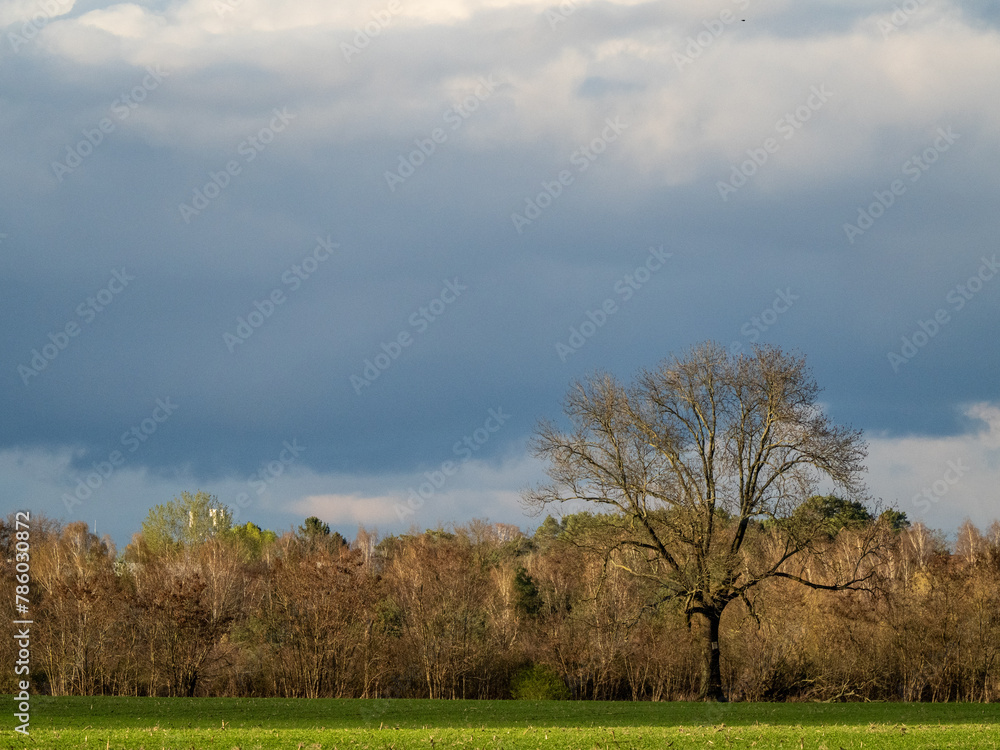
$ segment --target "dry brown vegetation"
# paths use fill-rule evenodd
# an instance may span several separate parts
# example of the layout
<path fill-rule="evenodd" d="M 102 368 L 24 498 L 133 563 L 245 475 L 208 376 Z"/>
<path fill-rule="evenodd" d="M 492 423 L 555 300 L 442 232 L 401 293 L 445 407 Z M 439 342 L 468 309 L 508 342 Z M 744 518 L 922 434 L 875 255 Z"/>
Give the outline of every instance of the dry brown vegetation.
<path fill-rule="evenodd" d="M 605 565 L 605 558 L 584 541 L 601 526 L 585 513 L 545 522 L 532 537 L 511 534 L 511 528 L 477 522 L 462 527 L 374 540 L 363 531 L 351 546 L 290 533 L 258 549 L 220 538 L 152 554 L 139 535 L 120 557 L 108 539 L 97 539 L 83 523 L 61 524 L 32 515 L 33 671 L 37 690 L 59 694 L 504 698 L 532 665 L 560 678 L 574 698 L 660 700 L 696 697 L 700 678 L 700 650 L 679 603 L 662 600 L 656 584 Z M 814 590 L 778 578 L 762 582 L 749 602 L 735 601 L 721 621 L 723 683 L 730 700 L 996 700 L 1000 695 L 1000 524 L 984 534 L 966 522 L 950 550 L 939 535 L 917 524 L 892 533 L 879 558 L 877 592 Z M 822 555 L 850 557 L 866 530 L 848 527 L 831 536 Z M 11 519 L 0 528 L 0 550 L 12 560 Z M 0 643 L 5 663 L 13 663 L 12 641 Z"/>

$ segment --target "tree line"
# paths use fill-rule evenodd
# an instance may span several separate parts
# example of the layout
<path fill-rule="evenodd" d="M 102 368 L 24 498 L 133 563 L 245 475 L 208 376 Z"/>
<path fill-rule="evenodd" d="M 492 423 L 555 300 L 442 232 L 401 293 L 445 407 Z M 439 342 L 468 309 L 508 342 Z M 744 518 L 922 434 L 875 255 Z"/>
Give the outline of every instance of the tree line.
<path fill-rule="evenodd" d="M 676 700 L 699 696 L 702 648 L 679 600 L 663 597 L 657 582 L 608 565 L 598 539 L 607 531 L 595 513 L 575 513 L 557 520 L 550 516 L 529 536 L 510 526 L 477 521 L 458 527 L 379 538 L 362 528 L 350 543 L 316 519 L 280 536 L 249 525 L 206 533 L 201 539 L 148 538 L 140 532 L 121 554 L 107 537 L 99 540 L 82 521 L 66 524 L 40 517 L 32 523 L 32 677 L 35 691 L 56 695 L 509 698 Z M 816 700 L 991 701 L 1000 697 L 1000 522 L 984 533 L 966 521 L 951 548 L 941 534 L 898 518 L 877 562 L 878 586 L 870 590 L 832 591 L 771 579 L 727 609 L 720 625 L 721 669 L 726 696 L 733 700 Z M 850 558 L 872 525 L 884 523 L 833 497 L 813 501 L 827 516 L 826 558 Z M 7 560 L 14 560 L 13 518 L 0 525 L 0 546 Z M 5 664 L 15 661 L 10 638 L 0 644 Z M 13 591 L 12 564 L 3 573 Z M 8 669 L 3 690 L 13 690 Z M 217 503 L 201 495 L 203 508 Z"/>
<path fill-rule="evenodd" d="M 985 534 L 966 523 L 954 551 L 935 533 L 870 500 L 863 481 L 867 448 L 860 431 L 833 423 L 818 400 L 819 388 L 801 356 L 760 344 L 739 355 L 710 341 L 641 371 L 628 383 L 601 371 L 571 384 L 563 403 L 565 422 L 539 422 L 531 445 L 550 479 L 523 494 L 524 505 L 540 514 L 558 507 L 532 535 L 484 522 L 381 539 L 361 528 L 352 544 L 315 517 L 281 537 L 250 524 L 233 528 L 229 510 L 202 492 L 152 508 L 141 530 L 121 556 L 81 524 L 43 524 L 36 603 L 43 613 L 42 687 L 52 692 L 464 698 L 541 697 L 728 700 L 803 699 L 991 700 L 996 696 L 998 524 Z"/>

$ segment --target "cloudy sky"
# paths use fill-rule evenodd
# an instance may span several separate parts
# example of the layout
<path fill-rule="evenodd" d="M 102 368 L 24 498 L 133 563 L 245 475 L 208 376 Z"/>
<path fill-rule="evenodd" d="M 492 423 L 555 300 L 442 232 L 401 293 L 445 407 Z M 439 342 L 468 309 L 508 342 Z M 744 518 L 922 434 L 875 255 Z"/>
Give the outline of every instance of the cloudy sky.
<path fill-rule="evenodd" d="M 602 367 L 623 377 L 708 338 L 740 350 L 759 340 L 805 353 L 833 419 L 863 429 L 870 444 L 868 483 L 874 495 L 937 528 L 952 532 L 965 516 L 983 526 L 995 519 L 1000 456 L 999 311 L 1000 13 L 988 0 L 794 2 L 790 0 L 362 0 L 345 4 L 320 0 L 0 0 L 0 380 L 0 490 L 4 513 L 25 507 L 67 520 L 83 519 L 124 545 L 151 507 L 186 490 L 214 492 L 245 519 L 281 531 L 315 513 L 351 537 L 359 524 L 387 533 L 482 518 L 534 527 L 518 504 L 519 491 L 543 477 L 525 445 L 538 418 L 556 417 L 569 381 Z"/>

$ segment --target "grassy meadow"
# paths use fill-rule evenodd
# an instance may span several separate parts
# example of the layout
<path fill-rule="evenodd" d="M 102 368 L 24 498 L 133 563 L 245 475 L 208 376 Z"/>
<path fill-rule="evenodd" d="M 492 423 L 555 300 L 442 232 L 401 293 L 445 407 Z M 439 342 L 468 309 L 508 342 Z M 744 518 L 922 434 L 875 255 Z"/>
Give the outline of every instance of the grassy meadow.
<path fill-rule="evenodd" d="M 1000 748 L 1000 704 L 890 704 L 750 703 L 730 704 L 528 701 L 479 701 L 179 698 L 33 697 L 30 738 L 8 731 L 1 747 L 20 748 L 163 750 L 252 750 L 266 748 L 361 750 L 423 748 L 578 750 L 614 750 L 666 748 L 814 748 L 819 749 Z"/>

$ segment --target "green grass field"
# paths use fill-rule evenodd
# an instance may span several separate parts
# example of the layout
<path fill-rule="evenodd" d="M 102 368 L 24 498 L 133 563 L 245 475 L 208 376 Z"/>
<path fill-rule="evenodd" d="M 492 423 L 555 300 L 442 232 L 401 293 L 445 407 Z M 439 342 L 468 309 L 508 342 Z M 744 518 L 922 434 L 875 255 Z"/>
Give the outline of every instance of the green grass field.
<path fill-rule="evenodd" d="M 365 750 L 387 749 L 496 748 L 554 750 L 628 750 L 632 748 L 812 748 L 817 749 L 1000 748 L 1000 704 L 739 704 L 715 705 L 680 703 L 459 701 L 398 700 L 187 699 L 82 697 L 58 698 L 33 697 L 29 738 L 13 732 L 11 715 L 1 748 L 77 748 L 144 750 L 254 750 L 258 748 Z"/>

